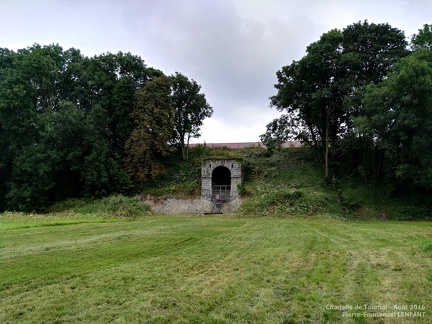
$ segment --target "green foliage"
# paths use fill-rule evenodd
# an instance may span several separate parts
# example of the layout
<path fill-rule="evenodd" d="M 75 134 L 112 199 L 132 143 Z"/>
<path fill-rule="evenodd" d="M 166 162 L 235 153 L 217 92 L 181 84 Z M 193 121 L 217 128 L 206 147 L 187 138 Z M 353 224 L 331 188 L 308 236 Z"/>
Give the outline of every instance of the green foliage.
<path fill-rule="evenodd" d="M 262 216 L 273 215 L 283 216 L 306 215 L 329 213 L 342 213 L 343 211 L 337 203 L 336 195 L 322 184 L 322 178 L 319 165 L 314 162 L 313 156 L 309 149 L 283 149 L 268 157 L 263 149 L 252 149 L 243 151 L 245 164 L 248 165 L 245 174 L 246 181 L 244 187 L 248 194 L 245 198 L 240 212 L 243 216 L 253 214 Z"/>
<path fill-rule="evenodd" d="M 176 155 L 165 156 L 163 161 L 166 172 L 158 178 L 153 181 L 149 181 L 147 185 L 142 191 L 143 194 L 149 194 L 159 196 L 192 197 L 196 197 L 200 195 L 201 191 L 201 168 L 202 160 L 206 158 L 244 158 L 249 156 L 255 149 L 243 149 L 235 150 L 220 148 L 211 148 L 204 145 L 190 149 L 189 157 L 186 161 Z M 243 159 L 242 164 L 247 179 L 251 165 L 247 159 Z M 266 152 L 262 149 L 258 149 L 260 155 Z"/>
<path fill-rule="evenodd" d="M 337 192 L 338 198 L 341 205 L 349 210 L 356 210 L 360 208 L 361 207 L 362 201 L 355 198 L 344 195 L 343 194 L 341 189 L 338 189 Z"/>
<path fill-rule="evenodd" d="M 127 53 L 105 54 L 91 58 L 83 57 L 77 49 L 63 50 L 59 45 L 43 46 L 36 44 L 31 47 L 14 52 L 6 49 L 0 49 L 0 148 L 2 152 L 0 159 L 0 209 L 33 211 L 42 210 L 52 202 L 70 197 L 87 196 L 101 197 L 114 192 L 130 193 L 133 188 L 133 183 L 124 168 L 124 144 L 132 129 L 131 109 L 135 90 L 156 74 L 152 69 L 148 69 L 140 58 Z"/>
<path fill-rule="evenodd" d="M 409 192 L 418 188 L 432 191 L 432 170 L 430 166 L 432 162 L 432 126 L 432 51 L 422 49 L 403 59 L 396 65 L 386 80 L 377 85 L 370 85 L 367 89 L 363 102 L 366 114 L 357 120 L 359 131 L 375 138 L 376 145 L 382 150 L 385 159 L 383 167 L 387 185 L 396 189 L 400 188 Z"/>
<path fill-rule="evenodd" d="M 333 30 L 323 34 L 319 40 L 309 45 L 307 49 L 307 54 L 300 61 L 296 61 L 277 72 L 278 82 L 274 87 L 279 91 L 276 95 L 271 97 L 271 105 L 281 111 L 286 110 L 288 114 L 283 120 L 290 120 L 289 124 L 296 124 L 303 123 L 303 135 L 301 139 L 311 142 L 317 146 L 325 140 L 325 132 L 328 123 L 330 142 L 334 142 L 340 136 L 348 131 L 352 122 L 351 115 L 358 107 L 347 106 L 355 103 L 347 98 L 354 96 L 361 86 L 370 82 L 378 82 L 384 77 L 389 67 L 401 57 L 406 55 L 406 43 L 402 32 L 386 24 L 370 24 L 366 21 L 347 26 L 343 31 Z M 297 136 L 301 133 L 294 127 L 292 135 Z M 293 127 L 285 127 L 286 131 L 290 132 Z M 281 132 L 281 136 L 288 136 Z"/>
<path fill-rule="evenodd" d="M 302 120 L 297 116 L 296 112 L 292 112 L 291 114 L 284 114 L 274 120 L 266 125 L 266 132 L 260 136 L 260 140 L 265 146 L 270 154 L 271 154 L 277 150 L 281 149 L 282 144 L 288 141 L 293 140 L 299 140 L 305 143 L 309 142 L 307 132 L 305 132 L 305 126 Z"/>
<path fill-rule="evenodd" d="M 419 29 L 417 34 L 414 34 L 411 38 L 411 47 L 414 51 L 419 49 L 422 48 L 430 50 L 432 50 L 432 25 L 428 24 L 424 24 L 422 29 Z"/>
<path fill-rule="evenodd" d="M 432 207 L 430 204 L 426 204 L 412 205 L 412 202 L 408 201 L 404 201 L 404 203 L 395 204 L 390 210 L 391 214 L 391 218 L 399 220 L 407 220 L 411 221 L 416 220 L 432 220 Z"/>
<path fill-rule="evenodd" d="M 187 160 L 183 160 L 182 158 L 176 155 L 171 155 L 164 158 L 164 165 L 166 169 L 166 173 L 157 179 L 149 183 L 147 187 L 143 189 L 143 194 L 150 194 L 160 196 L 169 196 L 174 195 L 177 197 L 195 197 L 200 195 L 201 167 L 202 159 L 211 155 L 213 150 L 207 148 L 203 146 L 191 149 Z"/>
<path fill-rule="evenodd" d="M 296 216 L 323 214 L 333 212 L 341 213 L 341 210 L 336 207 L 331 202 L 331 196 L 322 192 L 313 192 L 306 190 L 295 190 L 286 187 L 272 188 L 259 188 L 255 192 L 253 197 L 246 201 L 242 206 L 241 213 L 245 215 L 255 214 L 263 216 L 273 215 L 284 216 Z"/>
<path fill-rule="evenodd" d="M 205 118 L 211 117 L 213 113 L 213 109 L 207 102 L 204 94 L 200 93 L 201 86 L 194 80 L 190 80 L 185 76 L 177 72 L 170 77 L 172 84 L 172 99 L 174 103 L 175 110 L 174 117 L 175 121 L 173 139 L 173 143 L 179 145 L 182 152 L 183 159 L 188 158 L 188 147 L 190 138 L 196 138 L 200 137 L 200 128 L 202 125 Z"/>
<path fill-rule="evenodd" d="M 366 185 L 378 191 L 385 183 L 387 195 L 410 201 L 429 194 L 432 190 L 432 146 L 431 113 L 432 65 L 430 46 L 431 26 L 426 24 L 410 41 L 413 52 L 409 53 L 403 32 L 386 24 L 371 24 L 366 21 L 350 25 L 341 31 L 335 30 L 323 34 L 318 41 L 308 46 L 307 53 L 302 59 L 284 67 L 278 73 L 277 94 L 271 98 L 271 105 L 287 113 L 267 126 L 267 132 L 261 137 L 271 151 L 275 151 L 283 141 L 294 137 L 320 148 L 326 165 L 325 178 L 330 188 L 340 187 L 332 181 L 339 176 L 356 178 L 361 187 Z M 340 206 L 352 212 L 364 213 L 364 199 L 349 195 L 339 195 Z M 420 207 L 415 211 L 391 210 L 391 216 L 400 219 L 427 218 L 429 207 Z"/>
<path fill-rule="evenodd" d="M 302 59 L 282 68 L 277 74 L 278 82 L 275 86 L 277 94 L 271 97 L 271 105 L 281 111 L 286 111 L 285 115 L 267 125 L 267 132 L 260 137 L 268 145 L 270 150 L 274 150 L 286 139 L 293 138 L 297 139 L 321 149 L 325 164 L 325 177 L 330 177 L 329 168 L 332 164 L 331 160 L 335 148 L 340 146 L 340 142 L 354 131 L 353 126 L 354 118 L 362 114 L 361 96 L 363 86 L 371 82 L 378 82 L 384 78 L 388 69 L 402 57 L 407 54 L 405 37 L 401 31 L 386 24 L 370 24 L 366 21 L 349 25 L 343 30 L 332 30 L 322 35 L 318 41 L 311 44 L 307 47 L 307 53 Z M 357 140 L 357 146 L 365 144 Z"/>
<path fill-rule="evenodd" d="M 168 155 L 172 151 L 168 143 L 172 137 L 172 131 L 174 124 L 174 105 L 170 95 L 171 91 L 171 83 L 169 78 L 165 76 L 160 76 L 146 83 L 136 94 L 136 98 L 134 108 L 132 115 L 136 125 L 129 138 L 126 144 L 127 157 L 126 158 L 126 167 L 129 173 L 136 179 L 144 184 L 150 180 L 154 180 L 166 172 L 160 158 Z"/>
<path fill-rule="evenodd" d="M 110 214 L 116 217 L 121 218 L 135 218 L 144 214 L 150 213 L 150 207 L 140 202 L 136 199 L 127 197 L 120 195 L 103 198 L 102 202 L 104 205 L 104 209 Z"/>
<path fill-rule="evenodd" d="M 118 195 L 109 196 L 101 199 L 69 199 L 58 202 L 49 207 L 48 211 L 51 213 L 60 213 L 71 212 L 82 215 L 100 215 L 104 217 L 110 217 L 134 219 L 140 216 L 145 215 L 150 213 L 150 209 L 149 206 L 141 202 L 136 198 L 128 197 L 120 194 Z"/>
<path fill-rule="evenodd" d="M 240 197 L 245 197 L 249 195 L 248 191 L 247 190 L 244 185 L 240 184 L 237 184 L 237 191 Z"/>
<path fill-rule="evenodd" d="M 164 76 L 162 72 L 147 68 L 140 58 L 129 53 L 105 54 L 89 58 L 83 57 L 77 49 L 65 50 L 58 46 L 35 46 L 16 52 L 0 49 L 0 146 L 2 153 L 0 157 L 0 209 L 35 211 L 44 209 L 53 202 L 70 197 L 102 197 L 114 192 L 131 193 L 136 187 L 131 178 L 131 174 L 142 183 L 155 179 L 165 172 L 161 159 L 172 151 L 168 144 L 176 142 L 174 112 L 177 124 L 187 136 L 198 136 L 203 118 L 211 116 L 212 111 L 196 82 L 178 73 L 170 78 Z M 174 109 L 174 102 L 178 107 Z"/>
<path fill-rule="evenodd" d="M 148 68 L 140 57 L 120 52 L 116 54 L 107 53 L 90 58 L 85 57 L 76 49 L 63 50 L 59 45 L 44 46 L 36 45 L 16 52 L 0 48 L 0 148 L 2 153 L 0 157 L 0 211 L 6 209 L 12 210 L 41 211 L 53 202 L 72 197 L 103 197 L 115 192 L 128 194 L 136 190 L 137 184 L 132 180 L 131 175 L 143 183 L 162 174 L 164 169 L 160 159 L 171 151 L 167 144 L 173 142 L 174 114 L 171 80 L 160 71 Z M 199 85 L 187 80 L 186 93 L 194 93 L 193 110 L 203 103 L 204 95 L 198 94 Z M 201 121 L 196 115 L 186 129 L 196 135 Z M 204 117 L 210 113 L 201 111 L 199 116 Z M 185 89 L 179 87 L 180 93 Z"/>
<path fill-rule="evenodd" d="M 94 203 L 94 199 L 92 198 L 71 198 L 63 200 L 54 203 L 48 207 L 48 212 L 51 213 L 59 213 L 67 211 L 72 211 L 78 213 L 79 213 L 79 209 L 87 205 Z"/>
<path fill-rule="evenodd" d="M 350 68 L 347 81 L 350 86 L 354 86 L 354 95 L 361 85 L 380 82 L 386 75 L 389 69 L 397 62 L 408 54 L 407 47 L 407 42 L 405 38 L 404 32 L 387 24 L 389 23 L 381 24 L 369 23 L 366 21 L 349 25 L 342 31 L 343 35 L 343 51 L 345 64 Z M 361 107 L 347 107 L 347 108 L 358 109 Z M 360 101 L 355 103 L 359 105 Z"/>

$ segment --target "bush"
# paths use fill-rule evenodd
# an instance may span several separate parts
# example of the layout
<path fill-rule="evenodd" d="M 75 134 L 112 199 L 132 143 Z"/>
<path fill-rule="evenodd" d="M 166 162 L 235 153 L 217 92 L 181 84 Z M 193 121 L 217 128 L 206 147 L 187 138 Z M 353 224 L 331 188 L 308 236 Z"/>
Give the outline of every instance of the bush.
<path fill-rule="evenodd" d="M 68 199 L 56 202 L 53 204 L 48 208 L 48 212 L 52 213 L 61 212 L 69 210 L 78 210 L 87 205 L 92 203 L 94 199 L 76 198 L 72 198 Z"/>
<path fill-rule="evenodd" d="M 355 198 L 354 198 L 344 195 L 343 194 L 341 189 L 338 189 L 337 192 L 338 198 L 341 205 L 349 210 L 356 210 L 360 208 L 361 207 L 362 201 Z"/>
<path fill-rule="evenodd" d="M 243 203 L 242 210 L 245 213 L 257 213 L 263 216 L 270 215 L 285 215 L 283 216 L 312 214 L 330 211 L 331 207 L 327 198 L 322 194 L 293 189 L 283 188 L 276 188 L 268 189 L 262 188 L 252 197 Z"/>
<path fill-rule="evenodd" d="M 403 205 L 401 206 L 393 207 L 391 213 L 391 217 L 392 219 L 403 220 L 428 220 L 432 219 L 432 207 L 430 206 L 417 206 Z"/>
<path fill-rule="evenodd" d="M 121 195 L 112 196 L 105 198 L 102 200 L 105 210 L 109 213 L 116 217 L 123 218 L 136 218 L 136 217 L 150 212 L 149 206 L 139 202 L 137 199 L 132 198 Z"/>

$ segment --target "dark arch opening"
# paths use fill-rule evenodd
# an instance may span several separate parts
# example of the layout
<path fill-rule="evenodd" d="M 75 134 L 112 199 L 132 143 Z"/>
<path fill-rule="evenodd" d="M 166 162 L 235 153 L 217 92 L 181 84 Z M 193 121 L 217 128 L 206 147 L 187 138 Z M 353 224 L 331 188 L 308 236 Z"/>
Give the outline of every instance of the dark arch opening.
<path fill-rule="evenodd" d="M 231 183 L 231 174 L 230 170 L 226 167 L 222 166 L 218 166 L 213 170 L 212 175 L 212 184 L 215 185 L 230 185 Z"/>
<path fill-rule="evenodd" d="M 212 172 L 212 196 L 214 197 L 218 196 L 218 199 L 227 200 L 229 199 L 231 188 L 231 172 L 227 167 L 223 166 L 217 166 Z"/>

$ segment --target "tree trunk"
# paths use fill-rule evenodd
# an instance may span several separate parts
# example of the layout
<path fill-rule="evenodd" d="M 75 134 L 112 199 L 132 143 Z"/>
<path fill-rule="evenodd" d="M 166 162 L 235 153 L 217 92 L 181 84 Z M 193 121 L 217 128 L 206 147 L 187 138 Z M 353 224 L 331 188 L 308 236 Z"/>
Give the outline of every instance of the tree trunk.
<path fill-rule="evenodd" d="M 185 148 L 184 138 L 180 138 L 180 146 L 182 155 L 182 159 L 184 160 L 186 159 L 186 155 Z"/>
<path fill-rule="evenodd" d="M 187 135 L 187 141 L 185 145 L 184 136 L 181 138 L 180 143 L 182 154 L 182 158 L 183 160 L 187 160 L 188 158 L 189 144 L 190 138 L 190 134 Z"/>
<path fill-rule="evenodd" d="M 312 140 L 313 143 L 316 148 L 318 148 L 319 147 L 318 142 L 316 138 L 315 134 L 313 130 L 313 127 L 308 124 L 308 127 L 311 134 Z"/>
<path fill-rule="evenodd" d="M 184 159 L 188 159 L 189 148 L 190 134 L 188 134 L 186 148 L 186 158 Z"/>
<path fill-rule="evenodd" d="M 329 175 L 329 135 L 328 124 L 327 122 L 326 129 L 326 136 L 325 143 L 326 141 L 325 154 L 325 178 L 327 179 Z"/>
<path fill-rule="evenodd" d="M 330 114 L 330 110 L 327 106 L 326 109 L 326 120 L 325 139 L 325 158 L 324 156 L 325 162 L 325 179 L 328 179 L 329 175 L 329 132 L 330 120 L 329 122 Z"/>

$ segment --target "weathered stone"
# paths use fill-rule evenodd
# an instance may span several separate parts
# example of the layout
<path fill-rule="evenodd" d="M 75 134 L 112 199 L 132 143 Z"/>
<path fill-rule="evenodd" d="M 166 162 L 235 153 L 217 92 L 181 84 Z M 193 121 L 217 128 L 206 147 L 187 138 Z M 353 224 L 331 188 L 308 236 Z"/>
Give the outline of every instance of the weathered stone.
<path fill-rule="evenodd" d="M 201 197 L 205 199 L 210 200 L 215 198 L 214 188 L 215 182 L 215 169 L 218 168 L 226 168 L 221 171 L 228 173 L 230 178 L 229 183 L 225 183 L 230 186 L 229 201 L 239 197 L 238 189 L 238 185 L 242 185 L 243 177 L 241 162 L 241 159 L 227 158 L 219 158 L 217 159 L 204 159 L 202 163 L 202 182 Z"/>
<path fill-rule="evenodd" d="M 212 209 L 213 202 L 209 200 L 201 198 L 180 199 L 172 198 L 157 198 L 148 197 L 143 200 L 143 202 L 150 206 L 152 212 L 157 213 L 177 215 L 186 214 L 199 214 L 210 213 Z M 223 204 L 221 212 L 224 213 L 230 213 L 234 212 L 238 210 L 241 204 L 241 198 L 236 198 L 229 202 Z"/>
<path fill-rule="evenodd" d="M 152 211 L 157 213 L 174 214 L 201 214 L 215 212 L 229 213 L 237 211 L 241 204 L 241 200 L 238 191 L 238 185 L 242 185 L 243 177 L 241 163 L 241 159 L 226 159 L 221 158 L 217 159 L 205 159 L 202 163 L 202 181 L 201 197 L 188 199 L 163 198 L 148 197 L 142 200 L 149 205 Z M 215 208 L 215 203 L 222 208 Z M 222 192 L 221 186 L 224 188 L 223 194 L 219 194 Z"/>

